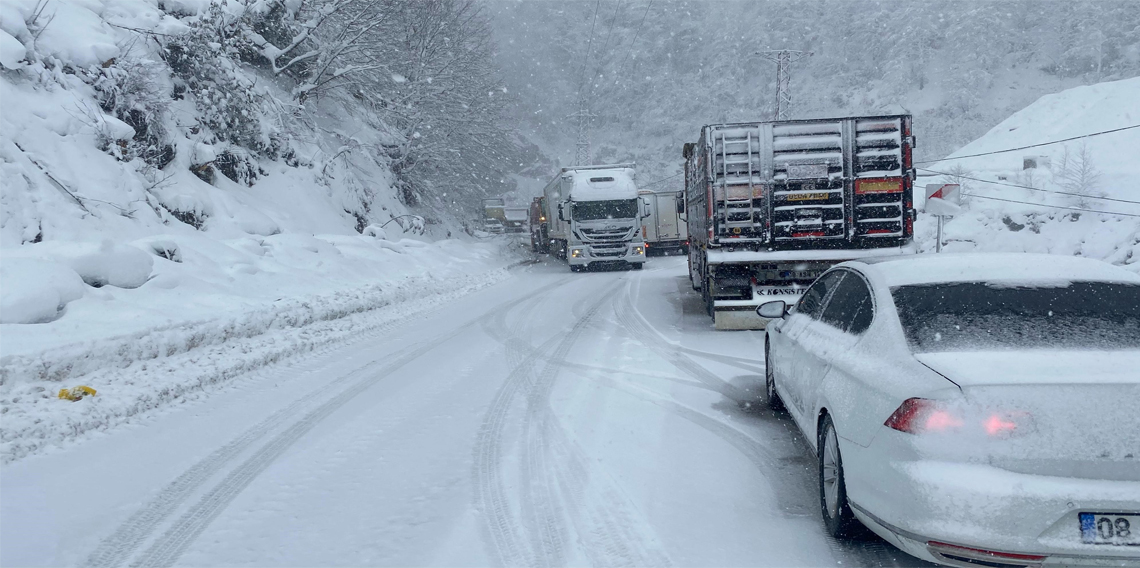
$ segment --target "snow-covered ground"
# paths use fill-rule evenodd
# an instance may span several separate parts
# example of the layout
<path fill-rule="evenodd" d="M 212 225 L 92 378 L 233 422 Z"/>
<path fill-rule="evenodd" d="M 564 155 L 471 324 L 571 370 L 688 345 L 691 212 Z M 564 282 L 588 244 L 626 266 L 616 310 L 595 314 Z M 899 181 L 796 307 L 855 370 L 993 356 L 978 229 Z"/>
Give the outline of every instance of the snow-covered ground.
<path fill-rule="evenodd" d="M 1140 271 L 1140 193 L 1136 192 L 1140 171 L 1140 127 L 1012 152 L 990 153 L 1140 125 L 1140 77 L 1074 88 L 1043 97 L 995 126 L 990 132 L 934 164 L 919 164 L 919 174 L 949 173 L 954 175 L 919 177 L 920 183 L 961 183 L 965 211 L 945 224 L 945 250 L 953 252 L 980 251 L 1038 252 L 1092 257 Z M 935 219 L 921 214 L 915 232 L 925 251 L 934 249 Z M 1026 161 L 1035 162 L 1036 168 L 1026 168 Z M 924 193 L 916 190 L 919 205 Z"/>
<path fill-rule="evenodd" d="M 272 151 L 239 144 L 210 118 L 211 110 L 187 92 L 170 59 L 171 39 L 186 32 L 212 1 L 154 3 L 148 0 L 11 0 L 0 6 L 0 256 L 0 461 L 7 461 L 116 425 L 169 404 L 184 401 L 240 375 L 303 352 L 351 339 L 507 277 L 503 267 L 523 259 L 512 244 L 469 239 L 444 218 L 426 225 L 399 197 L 384 146 L 394 140 L 383 122 L 357 105 L 339 105 L 332 95 L 299 106 L 285 81 L 272 80 L 252 67 L 226 69 L 231 79 L 250 81 L 241 91 L 259 104 L 242 109 L 274 146 Z M 75 402 L 58 399 L 58 390 L 82 385 L 95 389 L 97 395 Z M 143 145 L 168 148 L 169 161 L 144 160 Z M 136 111 L 146 118 L 129 125 L 119 118 Z M 224 10 L 242 10 L 232 2 Z"/>
<path fill-rule="evenodd" d="M 28 457 L 1 469 L 0 562 L 5 565 L 446 565 L 450 566 L 513 565 L 912 565 L 918 562 L 878 540 L 841 544 L 825 537 L 818 517 L 813 458 L 790 422 L 751 402 L 763 380 L 762 334 L 714 332 L 687 283 L 683 258 L 650 259 L 646 271 L 569 274 L 561 262 L 513 269 L 510 278 L 411 319 L 363 335 L 362 340 L 294 358 L 232 382 L 223 396 L 201 397 L 80 445 Z"/>

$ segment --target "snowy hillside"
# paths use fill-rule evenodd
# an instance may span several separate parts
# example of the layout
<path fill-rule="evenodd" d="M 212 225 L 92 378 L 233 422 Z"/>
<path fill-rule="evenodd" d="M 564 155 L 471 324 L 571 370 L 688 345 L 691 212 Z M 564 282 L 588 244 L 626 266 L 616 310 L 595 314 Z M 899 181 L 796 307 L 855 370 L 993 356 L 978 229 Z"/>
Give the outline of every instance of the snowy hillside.
<path fill-rule="evenodd" d="M 455 166 L 438 160 L 469 149 L 460 142 L 445 151 L 431 132 L 432 124 L 458 132 L 443 105 L 460 105 L 472 88 L 484 102 L 488 84 L 470 81 L 462 95 L 411 94 L 433 80 L 402 71 L 398 60 L 368 74 L 328 46 L 326 33 L 339 14 L 351 30 L 367 17 L 393 25 L 422 16 L 411 5 L 382 15 L 372 3 L 332 2 L 153 2 L 146 0 L 13 0 L 0 3 L 0 101 L 0 403 L 5 414 L 0 452 L 5 460 L 90 429 L 100 429 L 258 367 L 365 331 L 504 278 L 502 267 L 518 260 L 512 250 L 467 238 L 458 222 L 482 195 L 504 189 L 496 173 L 503 156 L 475 150 Z M 319 64 L 280 73 L 275 46 L 290 35 Z M 61 409 L 56 390 L 86 383 L 100 392 L 94 402 Z M 373 103 L 372 96 L 404 97 L 399 118 Z M 482 118 L 469 122 L 484 130 L 496 120 L 493 103 L 472 107 Z M 472 27 L 467 57 L 486 57 L 475 44 L 487 35 Z M 321 66 L 344 65 L 322 77 Z M 461 174 L 468 179 L 456 185 L 445 180 Z M 389 91 L 371 84 L 387 80 Z M 441 62 L 421 61 L 429 69 Z"/>
<path fill-rule="evenodd" d="M 565 165 L 573 161 L 579 93 L 583 93 L 594 116 L 590 135 L 595 161 L 638 162 L 640 184 L 680 173 L 682 144 L 694 141 L 703 124 L 770 119 L 775 95 L 776 65 L 760 52 L 784 49 L 811 52 L 792 65 L 790 88 L 793 119 L 906 112 L 914 114 L 918 160 L 940 158 L 986 132 L 990 127 L 1042 96 L 1080 85 L 1140 75 L 1140 2 L 1110 0 L 958 0 L 951 2 L 882 2 L 875 0 L 821 0 L 810 2 L 757 2 L 749 0 L 604 0 L 600 2 L 493 2 L 504 64 L 515 70 L 506 80 L 519 99 L 515 114 L 525 132 Z M 551 169 L 536 176 L 548 179 Z"/>
<path fill-rule="evenodd" d="M 963 188 L 965 212 L 946 223 L 946 251 L 1019 251 L 1088 256 L 1126 265 L 1140 272 L 1140 194 L 1136 191 L 1140 168 L 1137 157 L 1140 146 L 1140 127 L 1083 138 L 1078 137 L 1140 125 L 1140 77 L 1074 88 L 1043 97 L 995 126 L 985 135 L 939 161 L 919 165 L 919 183 L 959 183 Z M 934 248 L 934 219 L 921 214 L 915 230 L 925 250 Z M 1073 138 L 1078 139 L 1010 152 L 995 152 Z"/>

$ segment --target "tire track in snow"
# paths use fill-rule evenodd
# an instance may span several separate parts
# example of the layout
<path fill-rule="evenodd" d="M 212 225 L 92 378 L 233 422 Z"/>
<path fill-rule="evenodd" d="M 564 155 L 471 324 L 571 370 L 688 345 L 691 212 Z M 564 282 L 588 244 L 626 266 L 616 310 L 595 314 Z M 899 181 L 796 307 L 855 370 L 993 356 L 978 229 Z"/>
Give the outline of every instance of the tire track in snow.
<path fill-rule="evenodd" d="M 646 525 L 636 514 L 636 507 L 606 475 L 592 475 L 584 452 L 570 440 L 554 415 L 549 403 L 549 396 L 558 373 L 565 368 L 578 366 L 565 361 L 578 338 L 600 309 L 617 293 L 620 283 L 616 284 L 590 305 L 591 298 L 584 298 L 572 311 L 579 312 L 582 305 L 589 305 L 572 328 L 549 356 L 543 355 L 549 342 L 536 348 L 524 338 L 510 333 L 505 326 L 498 334 L 516 352 L 523 353 L 532 369 L 535 361 L 545 361 L 542 373 L 536 378 L 528 397 L 523 466 L 524 481 L 531 481 L 529 495 L 524 498 L 524 512 L 528 501 L 540 505 L 545 502 L 548 507 L 557 502 L 560 489 L 571 520 L 577 529 L 592 564 L 598 566 L 667 566 L 672 564 L 653 536 L 636 529 Z M 545 512 L 548 521 L 562 522 L 557 510 Z M 538 523 L 536 528 L 554 527 Z"/>
<path fill-rule="evenodd" d="M 536 514 L 534 520 L 544 558 L 540 559 L 541 565 L 560 566 L 564 563 L 563 536 L 565 523 L 560 509 L 557 505 L 560 501 L 557 482 L 548 459 L 547 431 L 551 429 L 559 429 L 549 407 L 549 397 L 559 369 L 553 362 L 564 360 L 578 338 L 607 299 L 615 293 L 619 284 L 615 284 L 587 308 L 585 312 L 558 344 L 540 373 L 535 377 L 534 385 L 527 397 L 527 409 L 523 426 L 525 435 L 521 465 L 528 495 L 524 502 L 529 502 Z M 525 355 L 527 350 L 521 345 L 514 348 Z"/>
<path fill-rule="evenodd" d="M 414 361 L 465 330 L 467 326 L 462 326 L 437 342 L 430 341 L 406 352 L 372 374 L 357 382 L 309 412 L 300 419 L 278 434 L 232 471 L 187 511 L 130 566 L 162 567 L 172 566 L 190 545 L 228 505 L 235 498 L 262 472 L 299 439 L 324 419 L 342 406 L 398 369 Z"/>
<path fill-rule="evenodd" d="M 295 416 L 329 389 L 341 385 L 380 362 L 372 361 L 350 371 L 341 378 L 315 389 L 251 427 L 192 466 L 159 491 L 146 505 L 131 516 L 110 535 L 102 541 L 96 549 L 86 560 L 84 565 L 101 568 L 123 566 L 129 557 L 156 529 L 158 525 L 168 517 L 207 480 L 217 474 L 233 459 L 257 441 Z M 301 369 L 290 367 L 276 372 L 292 371 L 301 374 L 311 373 L 322 364 L 323 357 L 337 348 L 329 346 L 310 358 Z M 268 372 L 258 372 L 252 379 L 264 378 Z M 386 330 L 396 326 L 400 321 L 384 328 Z M 406 349 L 393 354 L 399 357 Z"/>
<path fill-rule="evenodd" d="M 294 442 L 326 416 L 395 370 L 407 364 L 467 329 L 513 300 L 501 304 L 484 315 L 459 326 L 446 336 L 400 350 L 383 360 L 375 359 L 333 381 L 310 392 L 246 431 L 193 466 L 165 487 L 142 509 L 133 515 L 99 546 L 86 563 L 92 566 L 122 566 L 134 551 L 141 546 L 166 518 L 170 516 L 207 481 L 261 438 L 278 429 L 330 389 L 344 384 L 386 361 L 392 361 L 378 371 L 355 383 L 314 409 L 275 437 L 219 483 L 165 532 L 132 566 L 171 565 L 234 497 Z M 374 336 L 393 329 L 423 314 L 417 313 L 390 322 L 368 334 Z M 309 358 L 310 372 L 326 364 L 321 357 Z M 321 355 L 334 352 L 344 345 L 330 345 Z M 542 293 L 551 285 L 532 292 L 525 297 Z"/>
<path fill-rule="evenodd" d="M 511 566 L 535 565 L 537 551 L 525 542 L 519 530 L 520 522 L 516 522 L 501 476 L 503 433 L 516 395 L 533 374 L 533 363 L 517 351 L 508 347 L 505 352 L 512 370 L 496 393 L 485 415 L 476 439 L 472 477 L 476 500 L 482 511 L 485 531 L 500 565 Z M 509 341 L 509 332 L 506 322 L 507 315 L 514 310 L 528 308 L 538 303 L 537 299 L 527 302 L 521 302 L 497 314 L 484 324 L 484 328 L 491 337 L 505 344 Z M 556 336 L 543 345 L 541 350 L 556 341 Z M 523 515 L 528 515 L 524 508 Z"/>

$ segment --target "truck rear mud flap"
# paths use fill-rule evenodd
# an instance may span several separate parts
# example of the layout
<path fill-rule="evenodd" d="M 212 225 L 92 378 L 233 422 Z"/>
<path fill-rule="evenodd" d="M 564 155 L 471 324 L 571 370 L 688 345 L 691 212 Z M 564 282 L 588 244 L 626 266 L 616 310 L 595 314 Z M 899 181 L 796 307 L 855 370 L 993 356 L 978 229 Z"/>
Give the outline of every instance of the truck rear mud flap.
<path fill-rule="evenodd" d="M 738 300 L 719 300 L 714 302 L 714 316 L 715 330 L 764 330 L 770 320 L 760 317 L 756 312 L 759 303 L 754 301 Z"/>

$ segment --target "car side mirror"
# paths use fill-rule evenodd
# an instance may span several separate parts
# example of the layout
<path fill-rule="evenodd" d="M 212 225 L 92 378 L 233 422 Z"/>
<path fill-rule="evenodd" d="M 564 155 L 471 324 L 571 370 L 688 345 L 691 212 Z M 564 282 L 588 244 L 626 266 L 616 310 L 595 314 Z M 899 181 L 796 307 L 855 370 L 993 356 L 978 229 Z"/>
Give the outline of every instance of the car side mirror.
<path fill-rule="evenodd" d="M 782 319 L 788 315 L 788 307 L 786 302 L 782 300 L 777 300 L 761 304 L 756 310 L 757 315 L 763 318 L 770 319 Z"/>

